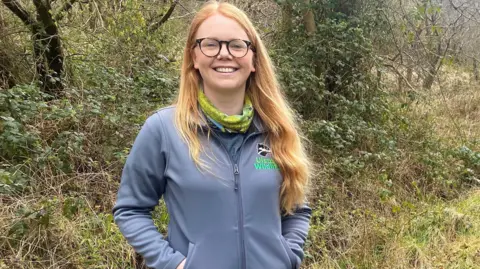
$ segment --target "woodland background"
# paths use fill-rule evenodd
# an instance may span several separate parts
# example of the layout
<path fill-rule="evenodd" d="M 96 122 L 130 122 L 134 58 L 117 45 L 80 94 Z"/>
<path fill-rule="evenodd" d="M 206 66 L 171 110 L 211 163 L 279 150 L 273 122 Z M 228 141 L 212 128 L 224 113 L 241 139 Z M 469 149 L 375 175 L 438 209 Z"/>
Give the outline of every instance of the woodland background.
<path fill-rule="evenodd" d="M 247 12 L 266 42 L 284 91 L 295 109 L 304 132 L 310 140 L 309 150 L 319 169 L 311 183 L 310 202 L 314 209 L 303 268 L 480 268 L 480 81 L 478 68 L 480 56 L 480 0 L 247 0 L 230 1 Z M 0 268 L 144 268 L 141 259 L 128 245 L 113 222 L 111 211 L 119 183 L 121 170 L 133 141 L 145 119 L 157 109 L 172 102 L 178 89 L 180 64 L 189 22 L 204 1 L 184 0 L 1 0 L 0 9 Z M 153 213 L 155 222 L 164 233 L 169 218 L 162 202 Z"/>

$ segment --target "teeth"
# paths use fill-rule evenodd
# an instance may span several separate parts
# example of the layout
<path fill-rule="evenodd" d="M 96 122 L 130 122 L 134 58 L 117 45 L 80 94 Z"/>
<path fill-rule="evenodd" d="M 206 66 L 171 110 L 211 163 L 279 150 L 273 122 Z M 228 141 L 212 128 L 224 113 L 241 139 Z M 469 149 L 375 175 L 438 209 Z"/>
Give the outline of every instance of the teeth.
<path fill-rule="evenodd" d="M 228 73 L 234 72 L 236 70 L 233 68 L 215 68 L 215 69 L 217 72 Z"/>

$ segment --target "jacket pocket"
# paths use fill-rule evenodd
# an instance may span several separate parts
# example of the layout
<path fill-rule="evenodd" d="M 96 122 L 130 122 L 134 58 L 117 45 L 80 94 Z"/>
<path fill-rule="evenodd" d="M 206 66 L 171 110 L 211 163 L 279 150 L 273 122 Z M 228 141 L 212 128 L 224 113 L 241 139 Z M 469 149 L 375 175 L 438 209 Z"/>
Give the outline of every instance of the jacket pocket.
<path fill-rule="evenodd" d="M 187 254 L 186 258 L 186 262 L 184 268 L 185 269 L 189 269 L 191 265 L 194 252 L 195 248 L 195 244 L 189 242 Z"/>
<path fill-rule="evenodd" d="M 297 268 L 296 263 L 296 256 L 291 249 L 285 239 L 281 234 L 279 237 L 281 242 L 291 263 L 292 269 L 296 269 Z"/>

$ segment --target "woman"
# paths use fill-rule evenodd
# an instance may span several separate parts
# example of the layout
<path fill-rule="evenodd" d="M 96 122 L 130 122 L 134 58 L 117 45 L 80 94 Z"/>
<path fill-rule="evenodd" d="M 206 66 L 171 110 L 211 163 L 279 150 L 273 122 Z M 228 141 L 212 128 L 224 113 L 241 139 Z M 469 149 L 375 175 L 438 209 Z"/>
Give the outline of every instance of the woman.
<path fill-rule="evenodd" d="M 191 25 L 184 53 L 179 94 L 176 105 L 160 110 L 148 118 L 135 141 L 123 171 L 117 202 L 114 208 L 115 221 L 128 242 L 144 257 L 148 267 L 159 269 L 287 269 L 298 268 L 303 258 L 303 247 L 308 232 L 311 209 L 304 204 L 304 193 L 309 175 L 309 163 L 297 132 L 292 113 L 280 91 L 266 50 L 252 24 L 243 12 L 228 3 L 208 2 L 196 15 Z M 159 233 L 152 220 L 150 213 L 162 196 L 165 200 L 170 218 L 167 238 Z"/>

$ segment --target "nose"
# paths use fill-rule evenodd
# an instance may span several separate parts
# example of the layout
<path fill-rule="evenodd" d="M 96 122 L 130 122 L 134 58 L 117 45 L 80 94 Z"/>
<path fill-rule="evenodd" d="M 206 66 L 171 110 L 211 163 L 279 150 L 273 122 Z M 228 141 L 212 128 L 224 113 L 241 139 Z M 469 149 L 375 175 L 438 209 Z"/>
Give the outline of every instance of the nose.
<path fill-rule="evenodd" d="M 227 46 L 227 44 L 223 43 L 225 44 L 222 44 L 220 52 L 217 57 L 217 59 L 228 58 L 226 59 L 231 59 L 232 57 L 228 51 Z"/>

